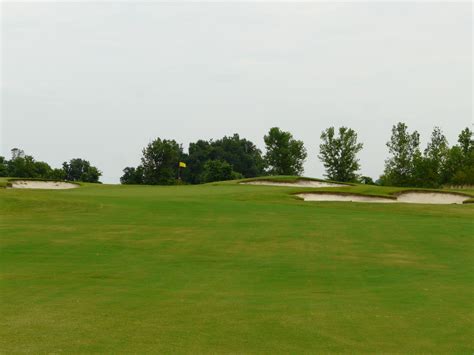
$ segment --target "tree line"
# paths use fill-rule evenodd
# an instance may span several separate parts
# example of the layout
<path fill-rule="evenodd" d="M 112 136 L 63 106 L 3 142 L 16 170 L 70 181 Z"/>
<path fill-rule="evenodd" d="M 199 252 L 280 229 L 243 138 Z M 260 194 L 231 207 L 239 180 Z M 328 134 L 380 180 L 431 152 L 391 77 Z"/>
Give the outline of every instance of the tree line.
<path fill-rule="evenodd" d="M 274 126 L 263 138 L 265 145 L 265 155 L 260 151 L 254 143 L 236 134 L 216 140 L 199 140 L 190 144 L 187 154 L 177 141 L 158 138 L 147 145 L 142 152 L 141 164 L 136 167 L 126 167 L 120 180 L 122 184 L 154 184 L 167 185 L 181 183 L 195 184 L 268 175 L 302 175 L 303 166 L 308 154 L 303 142 L 294 138 L 290 132 L 286 132 Z M 330 127 L 323 131 L 320 136 L 321 142 L 318 156 L 325 168 L 325 177 L 335 181 L 396 186 L 431 187 L 439 187 L 445 185 L 474 185 L 474 148 L 473 133 L 467 127 L 459 135 L 458 144 L 450 147 L 446 138 L 439 128 L 435 127 L 426 149 L 422 152 L 420 146 L 420 136 L 418 132 L 409 132 L 406 124 L 400 122 L 392 127 L 392 135 L 387 145 L 390 156 L 386 161 L 383 175 L 375 182 L 371 178 L 357 174 L 361 167 L 357 155 L 363 148 L 363 143 L 358 142 L 358 135 L 352 128 L 342 127 L 337 129 Z M 187 168 L 180 169 L 180 162 L 186 163 Z"/>
<path fill-rule="evenodd" d="M 263 138 L 265 145 L 265 153 L 258 149 L 254 143 L 236 134 L 215 140 L 199 140 L 190 144 L 187 152 L 174 140 L 157 138 L 142 149 L 141 163 L 135 167 L 126 167 L 120 180 L 122 184 L 149 184 L 153 185 L 194 184 L 270 175 L 302 175 L 304 171 L 303 166 L 308 154 L 303 142 L 294 138 L 290 132 L 284 131 L 274 126 Z M 473 133 L 468 127 L 461 131 L 456 144 L 451 147 L 440 128 L 434 128 L 426 148 L 422 150 L 420 146 L 420 134 L 416 131 L 410 132 L 406 124 L 401 122 L 392 127 L 391 139 L 386 143 L 390 155 L 385 162 L 384 172 L 375 182 L 369 177 L 359 175 L 360 165 L 358 155 L 363 148 L 363 143 L 359 142 L 357 134 L 353 129 L 346 127 L 335 128 L 330 126 L 321 133 L 318 158 L 323 162 L 326 179 L 343 182 L 354 182 L 392 186 L 405 186 L 435 188 L 446 185 L 474 185 L 474 146 Z M 20 149 L 14 148 L 10 161 L 0 156 L 0 176 L 91 182 L 98 182 L 102 172 L 87 160 L 76 158 L 64 163 L 61 168 L 53 168 L 45 162 L 37 161 Z M 187 168 L 180 168 L 180 163 L 184 163 Z"/>
<path fill-rule="evenodd" d="M 97 167 L 91 165 L 89 161 L 78 158 L 72 159 L 68 162 L 64 162 L 61 168 L 52 168 L 48 163 L 40 161 L 36 161 L 33 156 L 25 154 L 23 150 L 15 148 L 11 150 L 11 158 L 9 161 L 0 155 L 0 177 L 9 177 L 58 180 L 77 181 L 97 183 L 102 173 Z"/>
<path fill-rule="evenodd" d="M 379 181 L 380 185 L 426 187 L 439 187 L 445 185 L 474 185 L 474 147 L 473 132 L 468 128 L 463 129 L 458 137 L 457 144 L 450 147 L 446 138 L 439 127 L 435 127 L 431 135 L 430 140 L 422 153 L 420 146 L 420 134 L 416 131 L 410 133 L 405 123 L 399 123 L 392 128 L 391 138 L 387 145 L 391 156 L 385 161 L 385 170 Z"/>
<path fill-rule="evenodd" d="M 178 173 L 180 177 L 179 182 L 193 184 L 261 176 L 266 175 L 299 175 L 303 173 L 303 164 L 307 154 L 302 141 L 295 140 L 292 135 L 277 128 L 272 128 L 264 138 L 267 150 L 264 156 L 254 143 L 236 134 L 216 140 L 200 140 L 190 143 L 187 154 L 183 150 L 182 145 L 173 140 L 164 140 L 157 138 L 146 146 L 142 151 L 141 165 L 135 167 L 126 167 L 120 181 L 124 184 L 176 184 Z M 185 162 L 186 168 L 180 171 L 179 162 Z"/>

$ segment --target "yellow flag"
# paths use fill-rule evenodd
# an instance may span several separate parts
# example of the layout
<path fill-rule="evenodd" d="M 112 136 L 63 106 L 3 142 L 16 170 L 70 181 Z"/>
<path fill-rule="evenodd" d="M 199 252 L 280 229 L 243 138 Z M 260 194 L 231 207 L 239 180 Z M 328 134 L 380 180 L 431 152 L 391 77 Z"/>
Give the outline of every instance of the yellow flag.
<path fill-rule="evenodd" d="M 186 163 L 182 162 L 179 162 L 179 167 L 186 168 Z"/>

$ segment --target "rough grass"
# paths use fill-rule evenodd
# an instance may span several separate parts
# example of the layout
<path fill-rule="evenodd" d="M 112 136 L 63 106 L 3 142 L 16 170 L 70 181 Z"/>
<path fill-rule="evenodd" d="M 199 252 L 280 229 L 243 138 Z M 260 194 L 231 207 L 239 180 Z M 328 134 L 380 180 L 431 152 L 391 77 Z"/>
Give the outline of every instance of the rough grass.
<path fill-rule="evenodd" d="M 306 203 L 290 195 L 302 188 L 255 186 L 227 183 L 195 186 L 116 186 L 87 184 L 78 189 L 53 191 L 0 189 L 0 312 L 0 347 L 3 353 L 150 353 L 320 353 L 324 352 L 379 353 L 473 353 L 474 279 L 473 251 L 474 205 L 431 205 L 328 202 Z M 360 185 L 324 189 L 383 195 L 388 195 L 402 189 Z"/>

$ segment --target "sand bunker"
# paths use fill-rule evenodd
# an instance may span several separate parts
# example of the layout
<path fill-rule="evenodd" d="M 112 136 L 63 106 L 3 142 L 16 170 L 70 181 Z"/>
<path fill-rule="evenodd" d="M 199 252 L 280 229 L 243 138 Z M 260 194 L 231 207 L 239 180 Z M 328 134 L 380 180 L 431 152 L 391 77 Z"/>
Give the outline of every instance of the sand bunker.
<path fill-rule="evenodd" d="M 241 182 L 241 184 L 256 185 L 276 186 L 289 187 L 336 187 L 349 186 L 349 185 L 324 182 L 308 180 L 298 180 L 295 182 L 277 182 L 265 180 L 257 180 L 259 181 Z"/>
<path fill-rule="evenodd" d="M 398 201 L 389 198 L 373 197 L 369 196 L 353 195 L 331 194 L 307 193 L 302 193 L 304 194 L 299 194 L 295 195 L 304 199 L 304 201 L 332 201 L 355 202 L 363 202 L 384 203 L 393 203 Z"/>
<path fill-rule="evenodd" d="M 11 188 L 20 189 L 70 189 L 79 187 L 79 185 L 71 183 L 55 181 L 45 181 L 23 180 L 15 180 L 10 182 Z"/>
<path fill-rule="evenodd" d="M 435 204 L 460 204 L 471 198 L 467 196 L 449 193 L 425 192 L 407 192 L 400 194 L 397 198 L 397 202 L 412 203 Z"/>
<path fill-rule="evenodd" d="M 470 197 L 451 193 L 427 192 L 407 192 L 399 194 L 395 199 L 377 197 L 345 194 L 338 194 L 304 193 L 295 195 L 304 199 L 304 201 L 332 201 L 355 202 L 387 203 L 408 203 L 431 204 L 461 204 L 466 200 L 470 199 Z"/>

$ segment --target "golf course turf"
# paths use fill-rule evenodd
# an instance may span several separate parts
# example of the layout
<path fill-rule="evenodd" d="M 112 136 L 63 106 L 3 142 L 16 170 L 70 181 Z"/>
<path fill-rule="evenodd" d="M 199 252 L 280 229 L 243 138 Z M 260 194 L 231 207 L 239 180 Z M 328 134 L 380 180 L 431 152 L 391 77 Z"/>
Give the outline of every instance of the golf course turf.
<path fill-rule="evenodd" d="M 472 353 L 474 349 L 474 204 L 450 205 L 352 203 L 348 202 L 306 202 L 294 196 L 299 192 L 328 191 L 388 196 L 404 189 L 361 185 L 326 188 L 271 187 L 224 182 L 190 186 L 140 186 L 83 184 L 80 188 L 65 190 L 0 189 L 0 272 L 0 353 L 17 353 L 294 353 L 348 352 L 355 353 Z M 474 190 L 463 190 L 473 196 Z"/>

